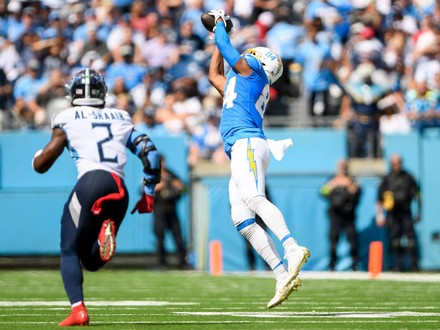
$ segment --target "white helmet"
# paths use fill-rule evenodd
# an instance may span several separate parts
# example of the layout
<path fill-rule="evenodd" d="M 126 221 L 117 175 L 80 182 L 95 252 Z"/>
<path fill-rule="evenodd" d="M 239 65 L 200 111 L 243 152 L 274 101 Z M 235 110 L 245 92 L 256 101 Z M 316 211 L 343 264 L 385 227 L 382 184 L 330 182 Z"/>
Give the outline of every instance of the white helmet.
<path fill-rule="evenodd" d="M 265 47 L 256 47 L 254 48 L 250 48 L 244 51 L 243 55 L 250 55 L 254 57 L 259 60 L 262 64 L 264 70 L 268 79 L 270 86 L 279 79 L 283 72 L 283 65 L 281 60 L 278 54 L 277 54 L 269 48 Z"/>

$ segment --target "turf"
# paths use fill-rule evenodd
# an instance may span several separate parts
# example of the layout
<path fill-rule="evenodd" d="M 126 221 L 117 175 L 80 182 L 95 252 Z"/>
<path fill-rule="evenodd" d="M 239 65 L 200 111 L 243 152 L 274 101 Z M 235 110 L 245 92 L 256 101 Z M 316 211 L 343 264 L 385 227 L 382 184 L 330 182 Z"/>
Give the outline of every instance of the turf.
<path fill-rule="evenodd" d="M 308 278 L 306 273 L 303 277 L 303 286 L 282 305 L 272 310 L 266 310 L 266 304 L 273 294 L 275 282 L 269 274 L 229 274 L 214 276 L 205 273 L 172 271 L 168 272 L 157 272 L 142 270 L 115 270 L 103 269 L 95 273 L 86 273 L 84 286 L 86 302 L 93 329 L 290 329 L 440 329 L 440 287 L 438 283 L 412 280 L 354 279 L 338 278 L 338 273 L 329 278 Z M 0 270 L 0 329 L 56 329 L 59 321 L 65 318 L 70 311 L 59 273 L 53 270 L 40 271 L 24 270 Z"/>

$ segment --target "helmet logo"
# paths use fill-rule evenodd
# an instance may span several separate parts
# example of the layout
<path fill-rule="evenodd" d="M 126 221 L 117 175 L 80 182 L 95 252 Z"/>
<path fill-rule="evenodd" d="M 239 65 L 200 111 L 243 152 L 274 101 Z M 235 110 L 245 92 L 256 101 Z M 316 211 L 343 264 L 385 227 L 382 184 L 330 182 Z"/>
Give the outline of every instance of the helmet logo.
<path fill-rule="evenodd" d="M 269 48 L 265 47 L 255 47 L 257 48 L 252 48 L 245 50 L 244 54 L 248 54 L 254 57 L 259 60 L 262 65 L 265 72 L 268 80 L 271 85 L 281 76 L 283 71 L 283 67 L 282 62 L 279 56 Z"/>

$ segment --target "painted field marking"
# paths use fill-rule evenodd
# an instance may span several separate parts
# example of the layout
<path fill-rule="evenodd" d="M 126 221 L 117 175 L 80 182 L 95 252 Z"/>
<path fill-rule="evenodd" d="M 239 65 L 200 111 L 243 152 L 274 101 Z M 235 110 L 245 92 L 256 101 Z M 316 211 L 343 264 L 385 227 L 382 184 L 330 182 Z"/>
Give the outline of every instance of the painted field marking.
<path fill-rule="evenodd" d="M 86 302 L 87 306 L 119 306 L 133 306 L 137 307 L 154 306 L 177 306 L 184 305 L 182 306 L 191 305 L 197 305 L 200 303 L 188 302 L 180 302 L 158 301 L 95 301 L 91 300 Z M 0 307 L 12 307 L 45 306 L 70 306 L 69 302 L 63 301 L 0 301 Z"/>
<path fill-rule="evenodd" d="M 373 319 L 382 319 L 386 318 L 393 322 L 393 319 L 403 317 L 413 317 L 418 318 L 418 322 L 432 322 L 428 320 L 420 320 L 420 318 L 427 317 L 440 317 L 440 312 L 424 312 L 402 311 L 397 312 L 361 311 L 356 312 L 346 307 L 348 311 L 330 312 L 320 311 L 302 312 L 248 312 L 244 311 L 224 312 L 209 311 L 191 312 L 183 312 L 175 311 L 171 314 L 186 316 L 227 316 L 241 318 L 246 318 L 249 320 L 236 320 L 239 322 L 252 322 L 248 319 L 257 318 L 269 319 L 280 318 L 316 318 L 320 318 L 324 323 L 326 319 L 346 319 L 344 322 L 350 321 L 348 319 L 369 319 L 373 322 Z M 173 306 L 178 306 L 199 305 L 199 303 L 189 302 L 150 301 L 88 301 L 86 305 L 96 307 L 125 307 L 129 308 L 138 307 Z M 69 307 L 68 303 L 64 301 L 0 301 L 0 307 L 10 307 L 14 308 L 27 307 L 54 307 L 54 309 L 61 309 L 58 307 Z M 215 321 L 205 320 L 200 322 L 201 324 L 210 323 L 218 323 Z M 120 324 L 130 324 L 125 321 L 121 322 L 111 322 L 109 323 Z M 10 323 L 15 323 L 26 324 L 27 322 L 15 322 Z M 40 322 L 29 322 L 35 324 Z M 40 313 L 35 316 L 42 316 Z M 178 321 L 184 324 L 185 321 Z M 42 325 L 47 322 L 41 322 Z M 145 322 L 146 325 L 151 322 Z"/>
<path fill-rule="evenodd" d="M 224 316 L 243 317 L 266 318 L 299 318 L 310 317 L 333 318 L 384 318 L 407 317 L 440 317 L 440 313 L 418 312 L 342 312 L 272 312 L 268 313 L 254 312 L 249 312 L 245 313 L 241 312 L 174 312 L 174 314 L 185 315 L 208 316 Z"/>

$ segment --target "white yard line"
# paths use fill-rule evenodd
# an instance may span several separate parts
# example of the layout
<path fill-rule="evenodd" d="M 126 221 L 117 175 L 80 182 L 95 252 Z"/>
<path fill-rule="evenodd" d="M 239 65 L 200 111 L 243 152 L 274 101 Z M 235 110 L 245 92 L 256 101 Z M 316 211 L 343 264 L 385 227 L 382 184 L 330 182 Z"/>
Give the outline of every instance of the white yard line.
<path fill-rule="evenodd" d="M 275 312 L 269 312 L 265 313 L 257 312 L 174 312 L 174 314 L 185 315 L 208 316 L 227 316 L 240 317 L 263 318 L 304 318 L 308 317 L 331 318 L 384 318 L 407 317 L 440 317 L 440 313 L 424 312 L 404 312 L 406 311 L 398 312 L 355 312 L 350 311 L 346 312 Z"/>
<path fill-rule="evenodd" d="M 440 282 L 440 273 L 408 273 L 386 272 L 382 272 L 375 278 L 382 280 L 405 281 L 430 282 Z M 349 272 L 351 271 L 343 272 L 321 272 L 303 271 L 300 276 L 305 279 L 363 279 L 368 280 L 372 278 L 368 272 Z"/>
<path fill-rule="evenodd" d="M 317 279 L 356 280 L 374 280 L 369 273 L 360 271 L 356 272 L 348 271 L 337 271 L 333 272 L 323 271 L 301 271 L 299 276 L 303 279 Z M 385 280 L 400 281 L 432 282 L 436 282 L 440 283 L 440 272 L 434 273 L 408 273 L 386 272 L 381 272 L 375 279 Z M 251 276 L 262 277 L 273 277 L 272 272 L 262 271 L 251 272 Z M 246 272 L 229 272 L 228 275 L 241 275 L 250 276 L 250 273 Z"/>
<path fill-rule="evenodd" d="M 416 317 L 440 317 L 440 313 L 434 312 L 424 312 L 402 311 L 397 312 L 355 311 L 349 307 L 345 307 L 347 311 L 331 312 L 321 312 L 317 311 L 305 312 L 278 312 L 274 311 L 260 312 L 245 312 L 247 311 L 233 312 L 202 311 L 194 312 L 174 312 L 172 313 L 178 315 L 199 316 L 227 316 L 253 318 L 305 318 L 309 317 L 328 318 L 367 318 L 371 319 L 376 318 Z M 168 306 L 179 306 L 196 305 L 199 303 L 186 302 L 150 301 L 88 301 L 86 306 L 95 307 L 108 307 L 113 306 L 122 307 L 145 307 Z M 63 301 L 0 301 L 0 307 L 65 307 L 70 305 Z"/>
<path fill-rule="evenodd" d="M 116 307 L 124 306 L 128 307 L 132 306 L 136 307 L 155 306 L 177 306 L 196 305 L 199 303 L 183 302 L 154 301 L 99 301 L 87 300 L 87 306 L 96 306 L 94 307 L 105 306 L 107 307 L 112 306 L 118 306 Z M 71 306 L 67 301 L 0 301 L 0 307 L 24 307 L 31 306 L 35 307 L 40 306 Z"/>

